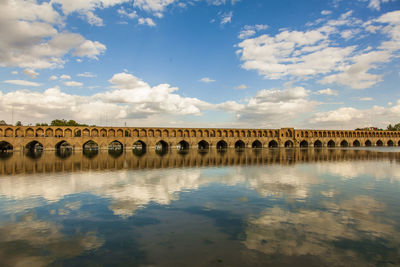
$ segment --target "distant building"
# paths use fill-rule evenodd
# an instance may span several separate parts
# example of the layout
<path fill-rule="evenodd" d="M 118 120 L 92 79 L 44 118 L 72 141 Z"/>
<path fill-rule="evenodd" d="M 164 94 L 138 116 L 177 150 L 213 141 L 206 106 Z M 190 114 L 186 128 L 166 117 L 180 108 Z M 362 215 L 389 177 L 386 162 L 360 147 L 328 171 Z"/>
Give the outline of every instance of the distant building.
<path fill-rule="evenodd" d="M 0 120 L 0 125 L 5 126 L 3 125 L 8 125 L 4 120 Z"/>

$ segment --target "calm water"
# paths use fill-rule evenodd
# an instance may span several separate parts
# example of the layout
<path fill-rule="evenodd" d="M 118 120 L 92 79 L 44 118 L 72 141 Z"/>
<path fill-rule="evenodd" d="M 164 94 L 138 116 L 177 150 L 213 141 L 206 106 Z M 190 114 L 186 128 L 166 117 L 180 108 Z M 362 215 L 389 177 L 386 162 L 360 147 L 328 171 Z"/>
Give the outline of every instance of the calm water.
<path fill-rule="evenodd" d="M 127 151 L 122 153 L 114 152 L 59 154 L 52 152 L 26 155 L 17 153 L 0 155 L 0 266 L 7 266 L 191 266 L 400 266 L 400 148 L 382 148 L 366 150 L 339 149 L 321 150 L 294 150 L 290 149 L 229 151 L 222 153 L 212 151 L 200 153 L 196 151 L 180 154 L 174 151 L 163 155 L 153 153 L 137 154 Z"/>

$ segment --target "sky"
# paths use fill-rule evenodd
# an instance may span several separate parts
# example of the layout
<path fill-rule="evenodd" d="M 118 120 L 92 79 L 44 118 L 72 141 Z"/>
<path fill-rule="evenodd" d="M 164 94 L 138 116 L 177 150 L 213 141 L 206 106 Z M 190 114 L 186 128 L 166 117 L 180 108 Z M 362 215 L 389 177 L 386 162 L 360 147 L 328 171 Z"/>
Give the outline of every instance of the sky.
<path fill-rule="evenodd" d="M 306 0 L 302 1 L 288 0 L 273 1 L 249 0 L 0 0 L 0 119 L 10 124 L 19 121 L 26 125 L 58 119 L 71 119 L 84 123 L 107 126 L 269 128 L 294 127 L 300 129 L 352 129 L 370 126 L 383 127 L 400 122 L 400 0 Z"/>

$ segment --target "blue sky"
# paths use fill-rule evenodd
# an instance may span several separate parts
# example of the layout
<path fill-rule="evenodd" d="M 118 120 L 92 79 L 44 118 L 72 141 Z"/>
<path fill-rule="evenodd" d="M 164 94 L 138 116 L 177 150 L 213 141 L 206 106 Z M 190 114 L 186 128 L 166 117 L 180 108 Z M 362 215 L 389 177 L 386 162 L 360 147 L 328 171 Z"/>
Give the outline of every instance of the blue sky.
<path fill-rule="evenodd" d="M 195 1 L 171 0 L 54 0 L 50 1 L 22 0 L 5 0 L 0 2 L 0 111 L 4 120 L 9 123 L 19 120 L 25 124 L 50 121 L 55 118 L 74 119 L 80 122 L 101 125 L 158 126 L 184 127 L 319 128 L 353 129 L 357 127 L 374 126 L 384 127 L 388 124 L 400 122 L 400 0 L 313 1 L 199 0 Z"/>

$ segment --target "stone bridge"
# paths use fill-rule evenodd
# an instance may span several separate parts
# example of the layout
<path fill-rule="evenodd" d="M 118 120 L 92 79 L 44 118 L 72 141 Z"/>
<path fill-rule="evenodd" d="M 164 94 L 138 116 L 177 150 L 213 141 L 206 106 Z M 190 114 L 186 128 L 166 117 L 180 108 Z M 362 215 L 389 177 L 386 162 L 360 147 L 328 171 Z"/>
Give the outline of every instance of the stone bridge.
<path fill-rule="evenodd" d="M 0 150 L 12 150 L 19 151 L 36 149 L 53 150 L 68 148 L 75 150 L 90 149 L 150 149 L 161 150 L 174 149 L 245 148 L 301 147 L 348 147 L 371 146 L 400 146 L 400 131 L 338 130 L 304 130 L 291 128 L 271 129 L 243 129 L 211 128 L 147 128 L 125 127 L 92 127 L 22 126 L 0 126 Z"/>

